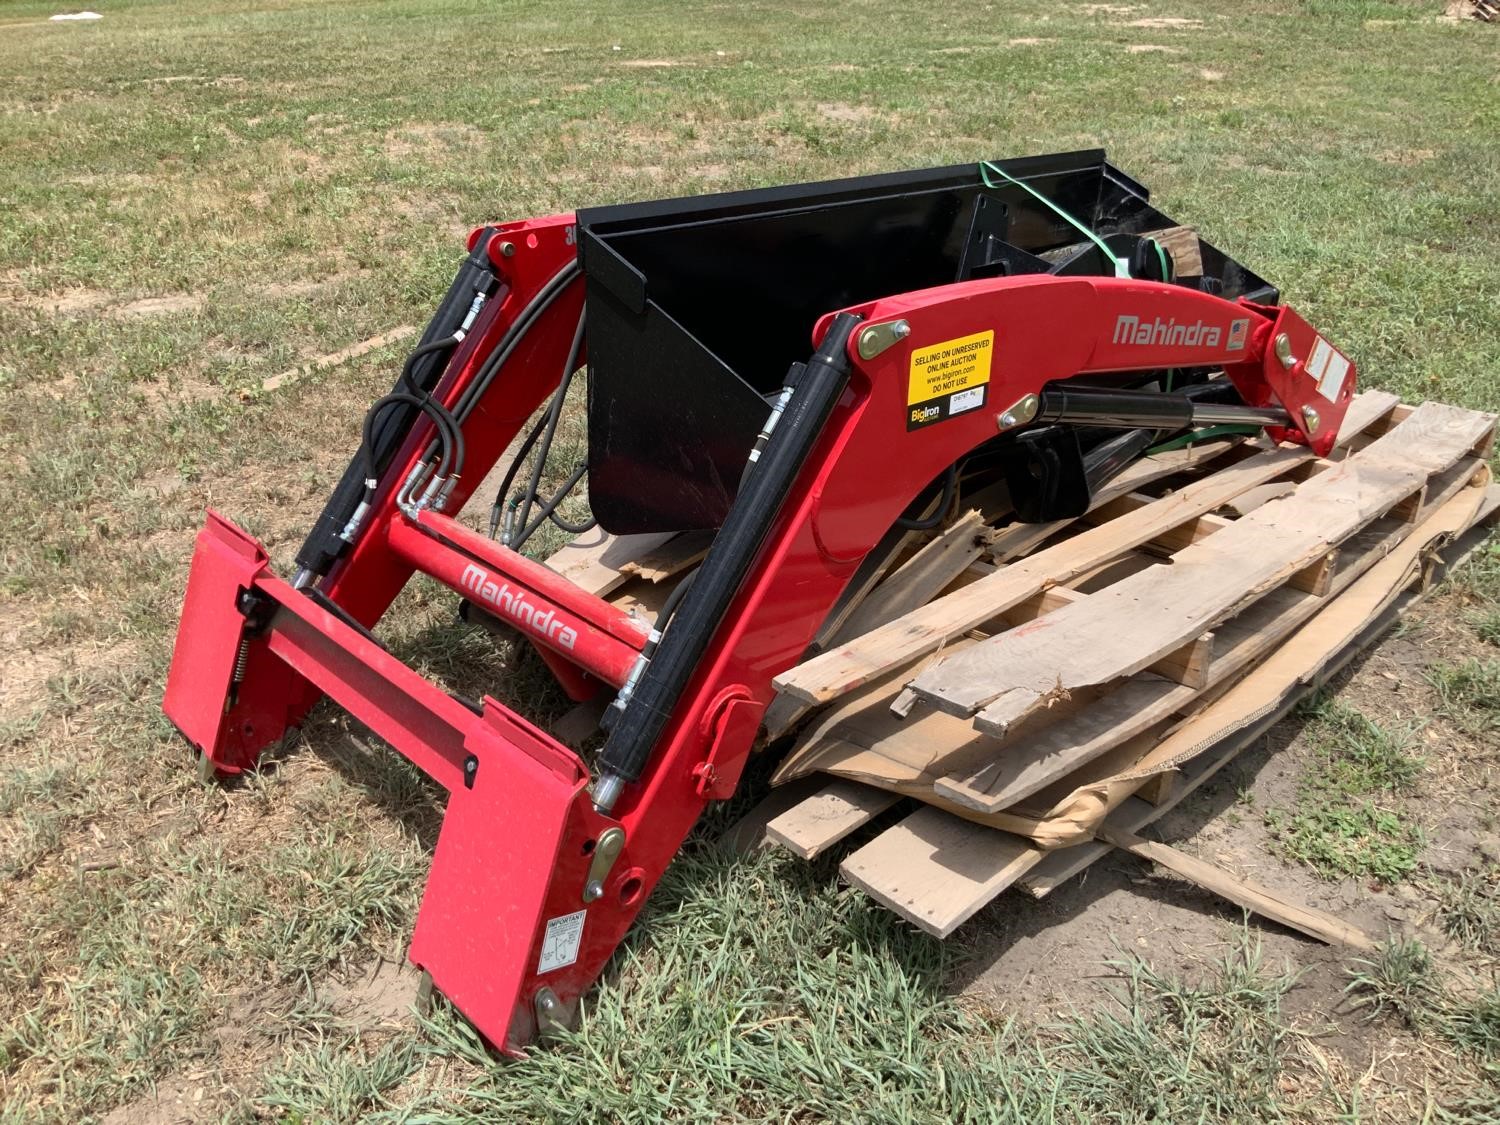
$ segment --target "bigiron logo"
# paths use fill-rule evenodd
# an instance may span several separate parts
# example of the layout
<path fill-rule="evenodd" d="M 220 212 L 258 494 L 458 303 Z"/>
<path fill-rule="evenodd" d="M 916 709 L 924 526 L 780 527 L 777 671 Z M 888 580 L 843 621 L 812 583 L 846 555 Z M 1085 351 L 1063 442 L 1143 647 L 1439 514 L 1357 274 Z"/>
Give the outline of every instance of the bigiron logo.
<path fill-rule="evenodd" d="M 526 590 L 513 590 L 504 582 L 496 584 L 486 570 L 471 564 L 466 566 L 461 577 L 461 586 L 484 602 L 545 638 L 570 651 L 576 647 L 577 631 L 557 620 L 555 608 L 541 609 L 526 600 Z"/>
<path fill-rule="evenodd" d="M 933 404 L 911 409 L 909 421 L 914 424 L 935 420 L 941 413 L 941 407 Z"/>
<path fill-rule="evenodd" d="M 1147 321 L 1133 315 L 1119 315 L 1115 322 L 1113 343 L 1140 346 L 1182 346 L 1211 348 L 1218 347 L 1223 339 L 1223 331 L 1220 327 L 1199 321 L 1189 324 L 1179 324 L 1173 319 L 1163 320 L 1158 317 Z M 1239 327 L 1241 322 L 1237 321 L 1231 327 L 1229 348 L 1233 349 L 1242 348 L 1244 343 L 1244 331 Z"/>

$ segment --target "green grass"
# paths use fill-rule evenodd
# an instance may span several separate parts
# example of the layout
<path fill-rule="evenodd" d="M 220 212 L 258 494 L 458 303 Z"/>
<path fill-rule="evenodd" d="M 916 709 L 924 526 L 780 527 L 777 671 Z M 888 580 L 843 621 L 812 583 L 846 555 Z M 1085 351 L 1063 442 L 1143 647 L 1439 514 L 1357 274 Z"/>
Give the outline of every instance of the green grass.
<path fill-rule="evenodd" d="M 1411 788 L 1424 769 L 1421 759 L 1408 752 L 1413 732 L 1388 730 L 1339 700 L 1321 695 L 1301 710 L 1309 719 L 1307 732 L 1316 754 L 1299 781 L 1296 802 L 1291 808 L 1273 807 L 1265 810 L 1264 819 L 1276 846 L 1289 857 L 1307 864 L 1324 877 L 1368 877 L 1391 884 L 1414 871 L 1424 839 L 1421 826 L 1402 814 L 1396 797 Z"/>
<path fill-rule="evenodd" d="M 466 1027 L 443 1012 L 427 1023 L 428 1052 L 465 1060 L 489 1080 L 433 1090 L 411 1108 L 453 1115 L 457 1120 L 696 1121 L 713 1118 L 902 1121 L 1238 1120 L 1262 1116 L 1277 1105 L 1277 1080 L 1310 1067 L 1304 1039 L 1281 1010 L 1296 975 L 1268 969 L 1253 938 L 1243 931 L 1221 962 L 1204 966 L 1199 980 L 1163 976 L 1135 957 L 1114 965 L 1114 999 L 1100 1011 L 1039 1028 L 964 1008 L 942 988 L 951 965 L 944 952 L 865 899 L 837 889 L 788 857 L 763 854 L 728 875 L 710 849 L 687 856 L 669 874 L 665 908 L 654 911 L 647 937 L 632 942 L 625 964 L 633 986 L 601 993 L 580 1029 L 536 1056 L 525 1081 L 511 1081 L 513 1067 L 495 1063 Z"/>
<path fill-rule="evenodd" d="M 1456 877 L 1436 884 L 1437 920 L 1443 931 L 1466 947 L 1480 954 L 1500 956 L 1500 866 L 1491 865 L 1487 868 L 1465 870 Z"/>
<path fill-rule="evenodd" d="M 405 940 L 441 814 L 433 790 L 408 765 L 322 712 L 272 768 L 227 789 L 200 789 L 158 705 L 193 534 L 209 504 L 264 536 L 282 569 L 351 451 L 365 406 L 391 383 L 400 350 L 378 351 L 270 394 L 240 393 L 299 363 L 428 315 L 451 275 L 469 225 L 595 204 L 1101 145 L 1163 208 L 1257 271 L 1359 361 L 1364 383 L 1480 408 L 1500 403 L 1499 104 L 1493 96 L 1494 29 L 1436 23 L 1431 2 L 1251 0 L 1114 12 L 1025 0 L 1012 4 L 698 4 L 661 0 L 598 11 L 555 0 L 341 0 L 337 3 L 101 0 L 98 23 L 49 25 L 55 4 L 9 0 L 0 9 L 0 469 L 8 487 L 0 543 L 0 1121 L 85 1121 L 184 1075 L 208 1074 L 213 1114 L 313 1121 L 602 1118 L 933 1120 L 1224 1120 L 1363 1113 L 1354 1079 L 1322 1068 L 1280 1003 L 1291 984 L 1244 948 L 1192 984 L 1122 964 L 1119 1003 L 1050 1027 L 954 999 L 966 954 L 921 940 L 838 884 L 832 870 L 697 848 L 671 875 L 574 1036 L 521 1064 L 497 1063 L 448 1012 L 396 1031 L 349 1027 L 316 1006 L 317 983 Z M 1325 767 L 1297 804 L 1315 863 L 1393 878 L 1408 870 L 1418 826 L 1379 819 L 1419 767 L 1399 727 L 1321 723 Z M 450 625 L 452 596 L 415 583 L 383 637 L 401 657 L 468 693 L 495 690 L 542 713 L 562 703 L 520 656 Z M 1456 663 L 1438 676 L 1447 708 L 1492 732 L 1493 663 Z M 1494 644 L 1500 570 L 1494 551 L 1464 578 L 1475 630 Z M 1442 1024 L 1470 1056 L 1494 1039 L 1493 1009 L 1477 999 Z M 1187 16 L 1201 28 L 1131 27 L 1138 18 Z M 219 1047 L 226 1026 L 255 1032 L 244 1052 Z M 1454 899 L 1451 926 L 1475 929 L 1474 903 Z M 131 306 L 147 297 L 178 302 L 149 316 Z"/>
<path fill-rule="evenodd" d="M 1350 970 L 1346 993 L 1354 1007 L 1371 1019 L 1385 1018 L 1399 1021 L 1411 1029 L 1431 1031 L 1474 1061 L 1491 1086 L 1486 1096 L 1462 1108 L 1492 1107 L 1500 1093 L 1500 988 L 1493 983 L 1475 990 L 1471 985 L 1460 992 L 1446 979 L 1427 949 L 1418 940 L 1393 938 L 1384 942 L 1370 958 L 1356 959 Z M 1478 1118 L 1492 1121 L 1492 1115 Z"/>
<path fill-rule="evenodd" d="M 1465 727 L 1476 732 L 1500 730 L 1500 658 L 1474 658 L 1455 665 L 1441 664 L 1430 670 L 1429 678 L 1438 695 L 1443 712 Z"/>
<path fill-rule="evenodd" d="M 1442 987 L 1437 968 L 1430 953 L 1422 943 L 1414 939 L 1390 939 L 1381 945 L 1372 957 L 1354 961 L 1346 991 L 1356 1007 L 1364 1010 L 1370 1018 L 1388 1015 L 1397 1017 L 1415 1028 L 1432 1018 L 1442 995 Z"/>

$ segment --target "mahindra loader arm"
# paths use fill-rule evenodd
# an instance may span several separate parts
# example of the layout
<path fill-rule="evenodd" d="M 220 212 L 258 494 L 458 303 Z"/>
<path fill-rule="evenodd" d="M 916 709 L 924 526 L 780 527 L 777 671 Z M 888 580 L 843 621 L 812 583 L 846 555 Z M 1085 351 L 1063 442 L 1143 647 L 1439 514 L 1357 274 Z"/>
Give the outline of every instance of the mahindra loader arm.
<path fill-rule="evenodd" d="M 1153 277 L 1118 276 L 1139 236 L 1123 226 L 1167 222 L 1098 152 L 1006 163 L 1006 180 L 1088 211 L 1102 247 L 1070 247 L 1073 236 L 1021 193 L 992 190 L 970 167 L 563 215 L 477 229 L 465 265 L 394 390 L 371 411 L 362 444 L 301 552 L 292 582 L 276 576 L 260 543 L 213 512 L 198 538 L 163 708 L 215 773 L 228 777 L 250 769 L 325 697 L 342 707 L 447 790 L 447 809 L 409 956 L 494 1045 L 515 1054 L 547 1027 L 568 1024 L 705 806 L 734 794 L 773 692 L 770 679 L 799 660 L 862 561 L 898 521 L 970 457 L 994 455 L 1007 473 L 1055 472 L 1028 515 L 1045 519 L 1080 507 L 1105 473 L 1159 434 L 1226 420 L 1265 426 L 1271 437 L 1329 450 L 1354 387 L 1349 361 L 1249 272 L 1211 251 L 1212 278 L 1180 279 L 1163 256 Z M 572 374 L 589 364 L 590 506 L 608 531 L 716 529 L 706 560 L 649 625 L 520 554 L 532 501 L 505 509 L 510 543 L 473 532 L 454 518 L 528 421 L 547 407 L 533 434 L 551 434 Z M 609 697 L 607 742 L 590 762 L 496 700 L 454 697 L 389 654 L 374 631 L 406 581 L 419 570 L 537 647 L 573 698 Z M 1154 374 L 1197 373 L 1186 393 L 1162 393 Z"/>

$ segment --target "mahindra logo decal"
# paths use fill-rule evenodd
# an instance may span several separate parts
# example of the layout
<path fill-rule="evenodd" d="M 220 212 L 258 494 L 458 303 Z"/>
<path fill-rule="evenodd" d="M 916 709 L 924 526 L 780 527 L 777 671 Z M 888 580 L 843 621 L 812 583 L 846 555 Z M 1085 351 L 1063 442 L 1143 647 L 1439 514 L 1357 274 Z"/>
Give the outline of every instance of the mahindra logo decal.
<path fill-rule="evenodd" d="M 1115 321 L 1113 343 L 1137 346 L 1181 346 L 1211 348 L 1218 347 L 1223 339 L 1223 328 L 1200 321 L 1189 324 L 1179 324 L 1173 319 L 1163 320 L 1159 317 L 1144 321 L 1139 316 L 1121 314 Z M 1243 349 L 1248 321 L 1237 320 L 1230 325 L 1228 350 Z"/>
<path fill-rule="evenodd" d="M 571 651 L 576 647 L 577 631 L 558 620 L 556 608 L 541 609 L 526 600 L 527 594 L 525 590 L 514 590 L 504 582 L 496 583 L 486 570 L 471 564 L 465 567 L 461 577 L 462 587 L 518 624 L 522 625 L 560 647 Z"/>

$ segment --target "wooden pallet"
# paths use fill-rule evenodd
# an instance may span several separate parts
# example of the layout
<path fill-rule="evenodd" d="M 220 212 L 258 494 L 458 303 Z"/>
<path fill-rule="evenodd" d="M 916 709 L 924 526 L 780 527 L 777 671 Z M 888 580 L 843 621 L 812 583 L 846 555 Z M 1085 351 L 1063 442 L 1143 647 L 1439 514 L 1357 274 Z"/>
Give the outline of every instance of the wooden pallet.
<path fill-rule="evenodd" d="M 838 645 L 778 677 L 777 686 L 804 705 L 821 707 L 798 737 L 776 780 L 831 774 L 826 785 L 766 822 L 766 838 L 804 857 L 816 857 L 911 797 L 922 803 L 843 858 L 839 869 L 847 880 L 921 929 L 945 937 L 1013 883 L 1043 895 L 1110 849 L 1089 831 L 1078 834 L 1077 807 L 1049 830 L 1049 817 L 1090 795 L 1146 757 L 1290 642 L 1323 629 L 1329 611 L 1383 583 L 1395 595 L 1422 577 L 1396 568 L 1405 551 L 1419 560 L 1461 528 L 1444 530 L 1461 508 L 1465 525 L 1491 517 L 1500 497 L 1478 500 L 1494 433 L 1493 417 L 1436 405 L 1402 406 L 1392 396 L 1368 392 L 1357 399 L 1335 454 L 1321 461 L 1302 449 L 1248 444 L 1222 454 L 1196 479 L 1169 478 L 1170 492 L 1142 484 L 1110 499 L 1072 527 L 1058 529 L 1015 561 L 973 574 L 921 610 Z M 1139 777 L 1094 830 L 1133 833 L 1183 799 L 1293 704 L 1289 693 L 1272 712 L 1175 768 Z M 1325 656 L 1314 680 L 1354 651 L 1348 643 Z M 1077 846 L 1048 851 L 1061 831 Z"/>
<path fill-rule="evenodd" d="M 841 858 L 846 880 L 919 927 L 945 937 L 1010 885 L 1043 896 L 1117 845 L 1161 859 L 1160 848 L 1132 835 L 1192 792 L 1293 704 L 1294 691 L 1205 747 L 1192 741 L 1262 685 L 1262 670 L 1309 646 L 1308 638 L 1360 628 L 1297 682 L 1303 687 L 1343 660 L 1419 586 L 1432 552 L 1476 522 L 1492 520 L 1500 495 L 1484 489 L 1495 418 L 1437 404 L 1408 406 L 1382 391 L 1356 397 L 1332 455 L 1322 460 L 1304 448 L 1230 438 L 1142 459 L 1110 483 L 1085 518 L 1040 526 L 1002 525 L 1010 510 L 1002 489 L 967 497 L 939 532 L 895 532 L 873 551 L 820 631 L 810 658 L 775 679 L 779 695 L 764 719 L 765 740 L 795 735 L 769 800 L 746 820 L 745 838 L 762 836 L 806 859 L 826 853 L 882 815 L 889 827 Z M 611 537 L 593 532 L 548 560 L 558 571 L 648 620 L 708 549 L 706 535 Z M 1215 888 L 1314 934 L 1358 942 L 1358 936 L 1221 874 Z"/>

